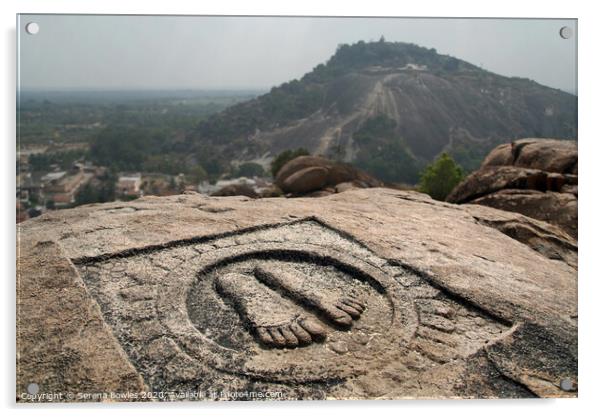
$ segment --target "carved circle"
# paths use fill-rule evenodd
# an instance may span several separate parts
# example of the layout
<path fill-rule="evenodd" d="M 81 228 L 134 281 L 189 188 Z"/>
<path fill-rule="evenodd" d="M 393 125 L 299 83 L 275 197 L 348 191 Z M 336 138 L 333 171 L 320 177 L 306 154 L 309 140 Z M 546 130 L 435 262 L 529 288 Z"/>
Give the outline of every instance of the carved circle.
<path fill-rule="evenodd" d="M 411 338 L 416 328 L 417 319 L 411 302 L 406 296 L 402 286 L 391 276 L 378 267 L 347 253 L 312 244 L 252 244 L 219 249 L 203 254 L 205 259 L 189 290 L 184 292 L 175 286 L 162 291 L 163 305 L 159 299 L 159 309 L 173 305 L 173 297 L 184 297 L 187 310 L 166 312 L 166 324 L 172 331 L 181 347 L 190 355 L 222 371 L 264 380 L 295 383 L 315 381 L 339 380 L 378 368 L 394 359 Z M 292 349 L 268 349 L 259 342 L 239 312 L 215 288 L 216 275 L 233 272 L 250 274 L 254 267 L 265 264 L 280 265 L 297 269 L 308 277 L 311 285 L 324 292 L 335 291 L 354 294 L 363 298 L 368 306 L 361 317 L 347 330 L 337 328 L 307 306 L 299 307 L 321 320 L 328 333 L 326 341 Z"/>

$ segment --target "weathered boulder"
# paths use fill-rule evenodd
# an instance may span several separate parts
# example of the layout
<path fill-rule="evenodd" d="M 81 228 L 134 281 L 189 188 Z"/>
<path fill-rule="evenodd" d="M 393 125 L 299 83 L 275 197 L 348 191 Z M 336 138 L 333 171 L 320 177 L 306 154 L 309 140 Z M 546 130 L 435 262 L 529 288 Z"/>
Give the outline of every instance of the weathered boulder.
<path fill-rule="evenodd" d="M 313 166 L 298 170 L 289 176 L 285 178 L 282 184 L 282 188 L 288 192 L 299 194 L 305 193 L 321 189 L 327 184 L 329 171 L 325 167 L 317 166 Z"/>
<path fill-rule="evenodd" d="M 198 194 L 143 198 L 127 203 L 98 204 L 51 212 L 18 225 L 19 247 L 17 262 L 17 398 L 21 401 L 35 401 L 27 392 L 28 383 L 38 383 L 41 393 L 63 394 L 62 400 L 111 401 L 145 400 L 144 392 L 161 393 L 156 399 L 315 399 L 527 397 L 575 397 L 577 390 L 577 242 L 553 225 L 518 214 L 477 205 L 456 205 L 439 202 L 419 193 L 377 188 L 350 190 L 317 199 L 252 199 L 244 197 L 205 197 Z"/>
<path fill-rule="evenodd" d="M 572 236 L 576 237 L 578 221 L 577 216 L 577 198 L 573 193 L 544 192 L 528 189 L 524 190 L 520 189 L 505 189 L 482 196 L 470 202 L 473 204 L 479 204 L 507 211 L 517 211 L 524 215 L 558 225 L 564 230 Z"/>
<path fill-rule="evenodd" d="M 276 177 L 276 184 L 286 193 L 291 193 L 295 195 L 300 195 L 320 190 L 329 187 L 335 187 L 339 184 L 349 182 L 353 182 L 356 187 L 362 188 L 377 187 L 382 186 L 381 182 L 368 174 L 350 165 L 332 161 L 322 157 L 314 156 L 300 156 L 288 162 L 281 168 Z"/>
<path fill-rule="evenodd" d="M 484 225 L 495 228 L 506 235 L 528 246 L 548 258 L 562 261 L 575 268 L 578 266 L 578 250 L 576 241 L 566 232 L 557 226 L 508 211 L 504 211 L 479 205 L 466 204 L 462 207 L 474 216 L 476 221 Z"/>
<path fill-rule="evenodd" d="M 283 196 L 283 192 L 277 185 L 273 184 L 269 186 L 260 190 L 260 197 L 263 198 L 270 198 L 279 197 Z"/>
<path fill-rule="evenodd" d="M 259 194 L 248 184 L 242 183 L 237 184 L 233 184 L 227 185 L 212 193 L 211 195 L 216 197 L 237 196 L 244 196 L 252 198 L 258 198 Z"/>
<path fill-rule="evenodd" d="M 483 161 L 482 167 L 491 166 L 512 166 L 531 168 L 549 172 L 577 174 L 577 167 L 578 155 L 577 144 L 575 141 L 551 139 L 537 139 L 527 138 L 500 145 L 493 150 Z"/>
<path fill-rule="evenodd" d="M 546 191 L 548 182 L 548 174 L 540 170 L 516 167 L 510 166 L 486 166 L 468 175 L 464 181 L 454 188 L 447 198 L 447 202 L 460 203 L 470 202 L 485 195 L 505 189 L 522 189 Z"/>
<path fill-rule="evenodd" d="M 365 188 L 357 185 L 353 182 L 343 182 L 336 185 L 335 190 L 338 193 L 344 192 L 350 190 L 360 188 Z"/>
<path fill-rule="evenodd" d="M 560 226 L 573 237 L 577 238 L 577 144 L 573 141 L 546 139 L 525 139 L 498 146 L 485 158 L 480 169 L 472 173 L 449 194 L 446 201 L 454 203 L 471 203 L 485 205 L 522 214 Z"/>

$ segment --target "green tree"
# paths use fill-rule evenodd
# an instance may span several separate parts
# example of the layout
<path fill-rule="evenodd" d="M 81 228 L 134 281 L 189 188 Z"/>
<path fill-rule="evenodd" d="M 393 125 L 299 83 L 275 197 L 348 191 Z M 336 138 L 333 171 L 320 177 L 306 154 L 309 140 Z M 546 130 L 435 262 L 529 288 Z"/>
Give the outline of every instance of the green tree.
<path fill-rule="evenodd" d="M 195 152 L 195 157 L 196 163 L 202 167 L 206 174 L 207 178 L 211 181 L 217 180 L 221 175 L 229 170 L 229 160 L 225 157 L 220 149 L 210 144 L 202 143 L 197 148 Z"/>
<path fill-rule="evenodd" d="M 262 177 L 265 175 L 265 171 L 261 165 L 256 163 L 251 162 L 247 162 L 242 164 L 236 169 L 234 177 L 250 177 L 248 178 L 257 177 Z"/>
<path fill-rule="evenodd" d="M 174 175 L 181 173 L 186 167 L 185 161 L 183 161 L 182 155 L 172 154 L 159 154 L 148 156 L 142 165 L 142 169 L 147 172 L 156 172 Z"/>
<path fill-rule="evenodd" d="M 86 155 L 85 151 L 79 150 L 70 150 L 72 151 L 56 152 L 30 155 L 28 160 L 32 171 L 46 171 L 50 170 L 51 165 L 55 164 L 59 166 L 61 170 L 66 170 L 72 167 L 74 162 L 81 158 L 85 157 Z"/>
<path fill-rule="evenodd" d="M 169 185 L 169 189 L 174 191 L 176 190 L 177 186 L 175 179 L 172 175 L 170 178 Z"/>
<path fill-rule="evenodd" d="M 198 164 L 193 166 L 188 170 L 187 175 L 187 179 L 192 182 L 192 183 L 197 184 L 204 180 L 208 179 L 208 175 L 204 168 L 200 165 Z"/>
<path fill-rule="evenodd" d="M 128 126 L 115 125 L 117 126 L 108 127 L 99 132 L 92 142 L 90 148 L 90 156 L 93 162 L 99 165 L 115 168 L 116 170 L 131 171 L 135 171 L 143 169 L 143 164 L 149 155 L 164 154 L 163 146 L 166 142 L 165 132 L 161 129 L 149 128 L 136 128 Z M 164 159 L 158 162 L 165 163 Z"/>
<path fill-rule="evenodd" d="M 93 187 L 90 182 L 79 189 L 75 197 L 75 206 L 79 206 L 79 205 L 95 203 L 99 201 L 99 194 L 97 189 Z"/>
<path fill-rule="evenodd" d="M 308 155 L 310 154 L 305 148 L 299 148 L 295 150 L 288 150 L 284 151 L 277 156 L 271 163 L 271 172 L 273 177 L 276 177 L 280 169 L 289 161 L 299 156 Z"/>
<path fill-rule="evenodd" d="M 77 206 L 85 204 L 110 202 L 115 200 L 115 186 L 117 181 L 117 177 L 115 173 L 109 170 L 104 174 L 94 179 L 90 182 L 82 186 L 75 195 L 75 201 L 73 206 Z"/>
<path fill-rule="evenodd" d="M 109 170 L 102 176 L 98 179 L 102 182 L 98 192 L 98 202 L 104 203 L 105 202 L 110 202 L 115 200 L 115 189 L 117 181 L 117 174 L 113 171 Z"/>
<path fill-rule="evenodd" d="M 428 194 L 434 199 L 443 201 L 456 185 L 460 183 L 464 177 L 464 173 L 461 167 L 446 153 L 442 153 L 433 163 L 429 165 L 422 171 L 419 186 L 420 191 Z"/>

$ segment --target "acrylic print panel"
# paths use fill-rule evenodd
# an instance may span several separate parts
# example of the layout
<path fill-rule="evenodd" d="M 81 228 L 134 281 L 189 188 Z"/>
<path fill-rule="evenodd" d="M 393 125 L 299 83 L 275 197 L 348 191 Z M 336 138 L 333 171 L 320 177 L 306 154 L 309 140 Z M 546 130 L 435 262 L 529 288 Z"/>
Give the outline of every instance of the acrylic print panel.
<path fill-rule="evenodd" d="M 93 402 L 142 401 L 576 397 L 577 393 L 577 21 L 566 19 L 505 19 L 22 15 L 18 16 L 17 258 L 17 397 L 19 402 Z"/>

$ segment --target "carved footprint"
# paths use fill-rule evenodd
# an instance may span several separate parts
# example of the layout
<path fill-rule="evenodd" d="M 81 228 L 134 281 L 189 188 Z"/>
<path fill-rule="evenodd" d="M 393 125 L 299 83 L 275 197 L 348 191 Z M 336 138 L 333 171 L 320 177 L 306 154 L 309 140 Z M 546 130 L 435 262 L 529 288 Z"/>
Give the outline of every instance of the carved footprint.
<path fill-rule="evenodd" d="M 224 297 L 229 299 L 233 302 L 240 314 L 254 330 L 260 341 L 266 346 L 282 348 L 287 347 L 293 348 L 300 345 L 308 345 L 315 341 L 322 341 L 326 335 L 326 331 L 316 319 L 304 315 L 303 310 L 292 302 L 259 282 L 254 277 L 237 273 L 229 273 L 217 277 L 216 282 L 217 289 Z"/>
<path fill-rule="evenodd" d="M 282 292 L 286 296 L 315 309 L 323 314 L 334 323 L 342 327 L 351 327 L 353 320 L 357 320 L 365 309 L 365 304 L 356 298 L 351 296 L 346 296 L 340 297 L 340 294 L 334 294 L 326 292 L 319 292 L 312 288 L 307 282 L 307 277 L 302 273 L 293 268 L 283 266 L 276 268 L 268 266 L 257 266 L 254 271 L 256 277 L 270 287 Z"/>

